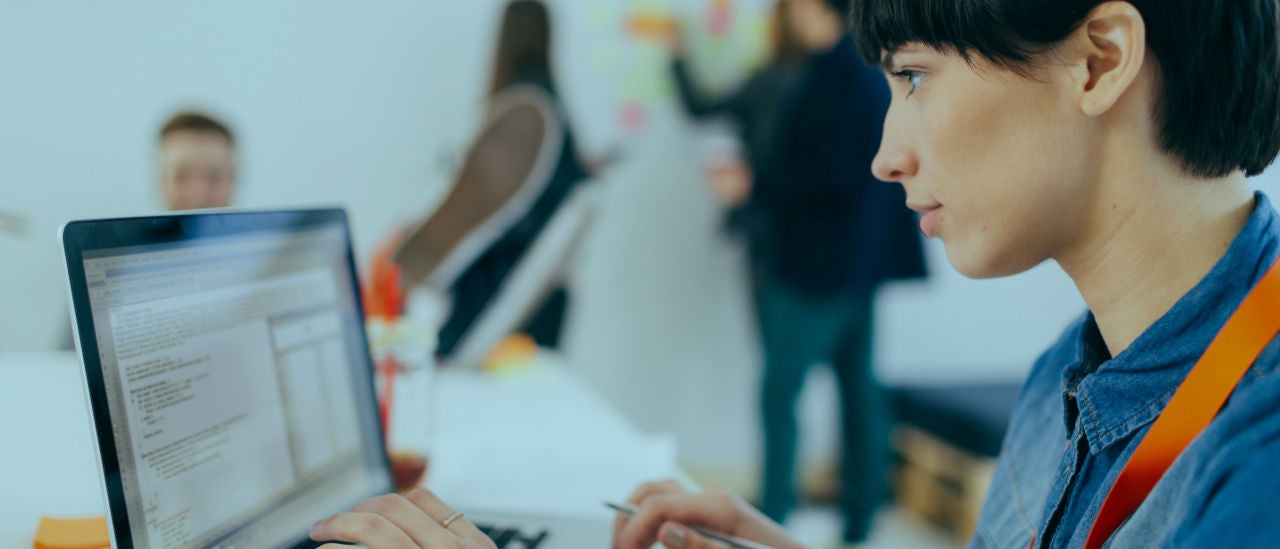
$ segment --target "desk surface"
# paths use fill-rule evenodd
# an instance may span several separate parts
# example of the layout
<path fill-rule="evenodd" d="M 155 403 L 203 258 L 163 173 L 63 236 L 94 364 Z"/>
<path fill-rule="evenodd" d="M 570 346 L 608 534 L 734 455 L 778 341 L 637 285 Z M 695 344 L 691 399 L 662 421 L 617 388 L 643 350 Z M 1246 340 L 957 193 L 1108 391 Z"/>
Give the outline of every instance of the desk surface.
<path fill-rule="evenodd" d="M 592 517 L 609 516 L 600 503 L 606 499 L 622 499 L 641 481 L 680 475 L 675 462 L 675 444 L 668 436 L 644 436 L 582 381 L 549 359 L 529 368 L 495 377 L 468 371 L 448 371 L 438 374 L 431 389 L 432 430 L 421 439 L 407 442 L 427 447 L 432 461 L 426 484 L 457 508 Z M 7 443 L 0 455 L 0 547 L 29 547 L 40 515 L 63 516 L 101 515 L 105 510 L 78 361 L 71 353 L 0 353 L 0 439 Z"/>
<path fill-rule="evenodd" d="M 66 516 L 101 515 L 104 507 L 96 458 L 78 363 L 74 355 L 67 353 L 44 354 L 0 354 L 0 439 L 6 442 L 4 451 L 0 452 L 0 542 L 3 547 L 31 547 L 33 534 L 39 518 L 43 514 Z"/>

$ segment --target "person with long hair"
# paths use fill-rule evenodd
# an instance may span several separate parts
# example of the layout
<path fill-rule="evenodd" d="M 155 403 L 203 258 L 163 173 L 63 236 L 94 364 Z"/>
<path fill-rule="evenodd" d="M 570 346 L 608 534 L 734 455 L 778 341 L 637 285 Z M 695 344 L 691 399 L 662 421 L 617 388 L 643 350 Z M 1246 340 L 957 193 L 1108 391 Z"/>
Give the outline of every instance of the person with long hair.
<path fill-rule="evenodd" d="M 520 86 L 532 86 L 547 94 L 556 104 L 552 115 L 559 117 L 563 135 L 563 145 L 546 186 L 529 211 L 462 273 L 451 288 L 452 308 L 439 333 L 437 355 L 447 357 L 455 348 L 497 292 L 520 258 L 528 249 L 572 190 L 588 177 L 588 171 L 578 157 L 573 134 L 559 99 L 552 62 L 552 21 L 546 5 L 538 0 L 514 0 L 506 5 L 501 21 L 491 77 L 487 92 L 490 101 L 507 90 Z M 523 328 L 541 347 L 554 348 L 558 346 L 569 297 L 567 288 L 555 288 Z"/>

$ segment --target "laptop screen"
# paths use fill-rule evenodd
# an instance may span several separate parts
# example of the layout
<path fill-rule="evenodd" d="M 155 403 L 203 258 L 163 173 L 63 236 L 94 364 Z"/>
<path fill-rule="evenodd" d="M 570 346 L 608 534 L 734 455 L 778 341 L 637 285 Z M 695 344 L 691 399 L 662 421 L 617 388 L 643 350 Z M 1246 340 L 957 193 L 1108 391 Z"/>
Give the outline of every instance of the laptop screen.
<path fill-rule="evenodd" d="M 312 523 L 361 499 L 390 489 L 371 378 L 344 216 L 255 228 L 251 214 L 209 214 L 236 219 L 228 225 L 246 229 L 201 231 L 201 215 L 158 220 L 132 233 L 162 235 L 157 242 L 117 241 L 124 246 L 79 250 L 89 317 L 77 302 L 79 334 L 91 374 L 90 349 L 95 349 L 101 376 L 98 388 L 90 374 L 91 397 L 97 388 L 106 402 L 94 402 L 100 448 L 114 447 L 116 478 L 104 459 L 114 521 L 126 510 L 127 530 L 113 524 L 118 539 L 123 530 L 134 547 L 280 547 L 303 543 Z M 100 403 L 105 405 L 110 424 L 110 446 L 104 446 Z"/>

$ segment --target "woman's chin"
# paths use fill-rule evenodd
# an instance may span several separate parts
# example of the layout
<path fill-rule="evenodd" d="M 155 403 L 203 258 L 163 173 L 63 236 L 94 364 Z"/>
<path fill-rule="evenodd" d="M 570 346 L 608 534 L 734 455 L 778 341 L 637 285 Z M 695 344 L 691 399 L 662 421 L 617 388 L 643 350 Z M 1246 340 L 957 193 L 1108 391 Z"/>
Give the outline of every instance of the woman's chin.
<path fill-rule="evenodd" d="M 959 272 L 967 278 L 976 279 L 990 279 L 1016 275 L 1035 267 L 1041 261 L 1030 261 L 1025 259 L 1011 258 L 1000 254 L 964 248 L 960 246 L 946 245 L 946 250 L 949 263 Z"/>

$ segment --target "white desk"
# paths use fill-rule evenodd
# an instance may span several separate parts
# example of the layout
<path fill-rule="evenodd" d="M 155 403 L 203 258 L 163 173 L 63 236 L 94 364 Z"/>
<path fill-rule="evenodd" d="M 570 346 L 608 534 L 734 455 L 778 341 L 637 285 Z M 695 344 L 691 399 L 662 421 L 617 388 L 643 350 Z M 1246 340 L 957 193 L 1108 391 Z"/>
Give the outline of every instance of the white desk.
<path fill-rule="evenodd" d="M 44 354 L 0 354 L 0 441 L 4 442 L 0 454 L 0 548 L 30 548 L 39 516 L 46 514 L 60 516 L 102 515 L 104 506 L 78 361 L 70 352 Z"/>
<path fill-rule="evenodd" d="M 530 370 L 493 377 L 470 372 L 442 372 L 435 381 L 435 435 L 423 441 L 431 448 L 431 466 L 425 483 L 456 507 L 514 512 L 531 511 L 581 517 L 609 516 L 600 503 L 605 499 L 623 499 L 640 481 L 681 476 L 675 464 L 675 445 L 669 438 L 644 436 L 584 383 L 564 369 L 547 362 Z M 105 511 L 77 358 L 71 353 L 0 354 L 0 495 L 0 548 L 30 547 L 39 516 L 101 515 Z"/>
<path fill-rule="evenodd" d="M 438 401 L 437 442 L 430 447 L 431 464 L 425 484 L 455 507 L 517 513 L 535 511 L 542 515 L 612 518 L 613 514 L 602 505 L 605 500 L 624 500 L 641 482 L 662 478 L 686 478 L 677 468 L 675 439 L 667 436 L 645 436 L 578 377 L 549 361 L 528 370 L 494 377 L 470 372 L 442 372 L 435 388 Z"/>

